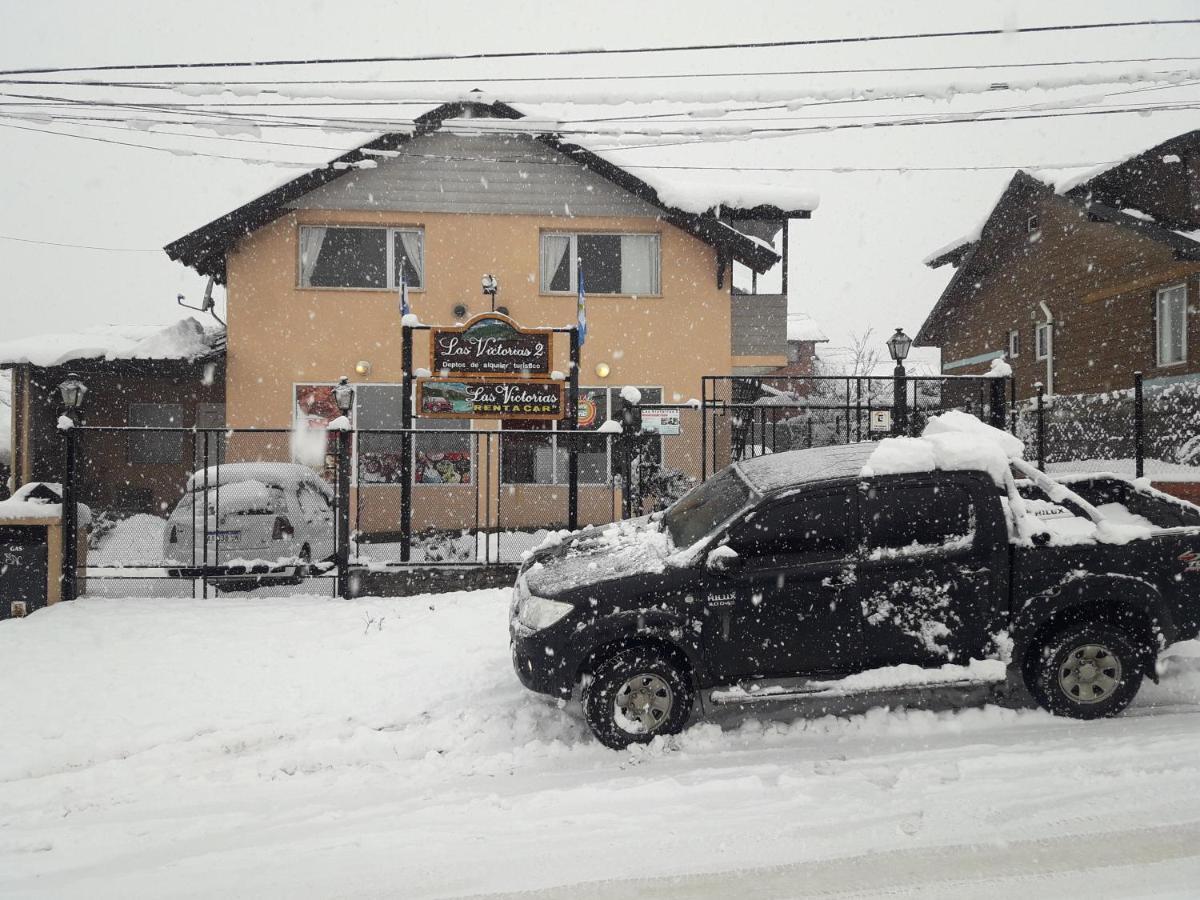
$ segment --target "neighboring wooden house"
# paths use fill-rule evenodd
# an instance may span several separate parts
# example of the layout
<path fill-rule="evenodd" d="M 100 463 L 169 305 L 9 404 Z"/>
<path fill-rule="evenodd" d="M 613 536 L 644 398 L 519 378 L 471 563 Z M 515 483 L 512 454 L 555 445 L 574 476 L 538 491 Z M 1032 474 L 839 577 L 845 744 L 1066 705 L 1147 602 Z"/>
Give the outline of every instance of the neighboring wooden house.
<path fill-rule="evenodd" d="M 580 367 L 582 429 L 594 429 L 615 415 L 621 386 L 638 386 L 645 402 L 685 403 L 700 394 L 701 375 L 770 371 L 786 363 L 786 246 L 788 221 L 808 218 L 816 202 L 808 193 L 754 185 L 671 184 L 648 168 L 623 169 L 604 154 L 567 142 L 547 123 L 502 102 L 447 103 L 417 118 L 413 132 L 386 134 L 277 188 L 168 245 L 169 256 L 227 285 L 229 333 L 227 400 L 229 425 L 236 427 L 289 427 L 297 417 L 320 418 L 329 386 L 345 373 L 356 383 L 355 425 L 365 429 L 397 427 L 402 370 L 397 288 L 403 275 L 413 311 L 425 325 L 451 325 L 490 308 L 479 281 L 487 273 L 500 282 L 495 306 L 524 326 L 570 326 L 575 322 L 579 261 L 586 273 L 588 333 Z M 449 434 L 429 451 L 455 460 L 442 477 L 423 478 L 419 443 L 414 522 L 426 515 L 466 521 L 476 513 L 476 481 L 506 485 L 506 516 L 546 516 L 563 505 L 566 465 L 548 422 L 509 421 L 505 427 L 548 432 L 506 439 L 501 459 Z M 375 435 L 359 452 L 373 455 L 362 476 L 394 489 L 399 436 Z M 581 482 L 601 487 L 612 471 L 601 450 L 581 460 Z M 424 420 L 421 424 L 442 429 L 494 427 L 494 421 Z M 700 428 L 695 421 L 688 426 L 697 451 L 674 464 L 699 471 Z M 567 341 L 555 342 L 553 369 L 568 371 Z M 415 344 L 414 367 L 429 368 L 428 341 Z M 395 501 L 364 505 L 394 519 Z"/>
<path fill-rule="evenodd" d="M 816 375 L 817 351 L 817 344 L 826 343 L 830 340 L 814 319 L 803 313 L 792 313 L 787 316 L 786 336 L 787 340 L 787 364 L 769 373 L 774 376 L 802 377 Z"/>
<path fill-rule="evenodd" d="M 42 335 L 0 343 L 0 369 L 12 370 L 12 479 L 16 488 L 31 482 L 61 482 L 64 445 L 56 424 L 62 408 L 58 387 L 70 373 L 77 373 L 88 388 L 80 419 L 84 425 L 100 426 L 224 427 L 224 330 L 203 327 L 190 317 L 169 326 L 108 326 L 72 333 Z M 192 437 L 185 434 L 88 432 L 79 453 L 79 499 L 97 510 L 117 513 L 156 512 L 163 516 L 177 502 L 186 478 L 196 468 Z"/>
<path fill-rule="evenodd" d="M 1164 142 L 1124 162 L 1075 183 L 1051 185 L 1024 171 L 1017 172 L 979 230 L 928 257 L 931 268 L 952 264 L 957 270 L 917 334 L 916 344 L 941 347 L 943 373 L 953 375 L 985 373 L 993 359 L 1006 358 L 1013 368 L 1019 399 L 1033 396 L 1038 381 L 1052 394 L 1091 394 L 1130 388 L 1134 371 L 1142 371 L 1149 386 L 1191 380 L 1200 376 L 1200 329 L 1192 322 L 1200 291 L 1200 131 L 1193 131 Z"/>

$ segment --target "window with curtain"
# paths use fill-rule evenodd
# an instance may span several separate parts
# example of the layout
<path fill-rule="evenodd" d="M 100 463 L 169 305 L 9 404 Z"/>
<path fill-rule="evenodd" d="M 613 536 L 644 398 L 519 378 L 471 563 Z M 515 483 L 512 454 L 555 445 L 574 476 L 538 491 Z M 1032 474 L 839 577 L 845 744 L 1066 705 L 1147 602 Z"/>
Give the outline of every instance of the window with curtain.
<path fill-rule="evenodd" d="M 300 286 L 371 289 L 395 289 L 399 287 L 401 267 L 409 287 L 424 288 L 423 231 L 415 228 L 391 228 L 312 226 L 300 227 L 299 248 Z"/>
<path fill-rule="evenodd" d="M 541 292 L 546 293 L 575 293 L 578 289 L 579 272 L 583 271 L 586 294 L 599 294 L 655 295 L 660 293 L 660 242 L 658 234 L 567 233 L 543 233 L 541 239 Z"/>
<path fill-rule="evenodd" d="M 1182 284 L 1158 291 L 1156 297 L 1157 362 L 1159 366 L 1180 364 L 1186 361 L 1186 285 Z"/>

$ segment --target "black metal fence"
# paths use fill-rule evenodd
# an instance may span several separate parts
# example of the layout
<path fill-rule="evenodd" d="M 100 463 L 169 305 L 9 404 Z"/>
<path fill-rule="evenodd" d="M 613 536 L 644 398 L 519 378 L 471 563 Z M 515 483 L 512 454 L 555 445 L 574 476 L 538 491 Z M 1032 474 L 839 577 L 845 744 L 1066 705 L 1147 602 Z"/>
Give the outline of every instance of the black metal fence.
<path fill-rule="evenodd" d="M 1036 397 L 1023 401 L 1015 407 L 1015 430 L 1042 468 L 1054 471 L 1107 468 L 1122 474 L 1164 482 L 1200 482 L 1200 382 L 1169 379 L 1144 380 L 1139 372 L 1133 374 L 1126 389 L 1096 394 L 1046 396 L 1040 388 Z"/>
<path fill-rule="evenodd" d="M 929 417 L 951 409 L 964 410 L 1000 428 L 1009 428 L 1012 379 L 984 376 L 862 376 L 705 376 L 702 386 L 702 440 L 704 447 L 702 478 L 733 461 L 769 453 L 875 439 L 888 436 L 919 434 Z"/>
<path fill-rule="evenodd" d="M 664 508 L 710 474 L 737 460 L 768 453 L 920 432 L 931 415 L 958 408 L 1018 434 L 1045 469 L 1104 468 L 1157 480 L 1200 481 L 1200 384 L 1135 380 L 1129 389 L 1100 395 L 1043 397 L 1011 405 L 1012 381 L 1001 377 L 917 377 L 902 380 L 874 377 L 705 378 L 701 404 L 625 404 L 615 413 L 624 430 L 485 430 L 448 427 L 358 431 L 77 427 L 64 432 L 65 492 L 90 509 L 90 526 L 77 534 L 89 547 L 86 567 L 63 566 L 64 594 L 209 596 L 220 591 L 347 594 L 356 571 L 413 566 L 511 566 L 556 530 L 604 523 Z M 412 461 L 407 486 L 401 462 L 406 451 Z M 578 490 L 569 490 L 573 455 Z M 64 521 L 68 549 L 76 529 Z"/>

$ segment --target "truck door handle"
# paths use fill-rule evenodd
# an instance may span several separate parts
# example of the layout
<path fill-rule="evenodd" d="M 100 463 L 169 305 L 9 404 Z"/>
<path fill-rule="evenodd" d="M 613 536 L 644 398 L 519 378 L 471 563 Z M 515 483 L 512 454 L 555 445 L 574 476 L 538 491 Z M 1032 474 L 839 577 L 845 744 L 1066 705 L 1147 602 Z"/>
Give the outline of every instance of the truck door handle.
<path fill-rule="evenodd" d="M 852 583 L 852 578 L 850 574 L 845 572 L 834 575 L 828 576 L 822 580 L 822 586 L 832 588 L 840 588 L 845 587 Z"/>

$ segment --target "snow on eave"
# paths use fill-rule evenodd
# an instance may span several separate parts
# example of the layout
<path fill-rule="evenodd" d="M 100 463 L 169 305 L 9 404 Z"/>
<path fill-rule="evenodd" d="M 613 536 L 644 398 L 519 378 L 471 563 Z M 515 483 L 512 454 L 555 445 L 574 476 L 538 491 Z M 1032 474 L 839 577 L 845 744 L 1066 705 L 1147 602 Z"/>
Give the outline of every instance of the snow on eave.
<path fill-rule="evenodd" d="M 77 332 L 53 333 L 22 338 L 0 343 L 0 365 L 30 364 L 41 367 L 59 366 L 77 360 L 176 360 L 193 361 L 214 352 L 224 332 L 222 328 L 207 328 L 189 316 L 170 325 L 111 325 L 94 327 Z"/>
<path fill-rule="evenodd" d="M 829 342 L 828 337 L 813 318 L 805 313 L 788 313 L 786 327 L 786 338 L 788 341 Z"/>

